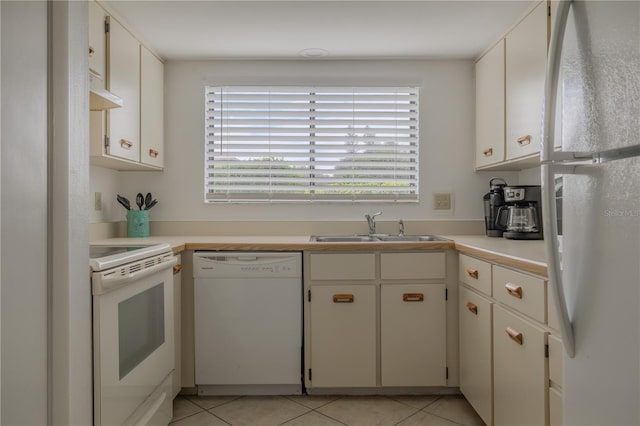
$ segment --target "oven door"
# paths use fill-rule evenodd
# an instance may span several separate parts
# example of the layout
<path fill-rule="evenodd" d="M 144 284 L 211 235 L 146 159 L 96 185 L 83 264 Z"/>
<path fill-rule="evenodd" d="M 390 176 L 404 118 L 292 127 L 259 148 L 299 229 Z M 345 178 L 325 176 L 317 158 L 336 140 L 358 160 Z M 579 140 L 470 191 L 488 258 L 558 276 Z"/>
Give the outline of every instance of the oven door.
<path fill-rule="evenodd" d="M 172 266 L 177 262 L 173 256 L 167 256 L 150 267 L 142 261 L 127 265 L 119 269 L 93 273 L 94 364 L 94 424 L 99 425 L 120 425 L 125 423 L 174 369 L 173 302 L 173 284 Z"/>

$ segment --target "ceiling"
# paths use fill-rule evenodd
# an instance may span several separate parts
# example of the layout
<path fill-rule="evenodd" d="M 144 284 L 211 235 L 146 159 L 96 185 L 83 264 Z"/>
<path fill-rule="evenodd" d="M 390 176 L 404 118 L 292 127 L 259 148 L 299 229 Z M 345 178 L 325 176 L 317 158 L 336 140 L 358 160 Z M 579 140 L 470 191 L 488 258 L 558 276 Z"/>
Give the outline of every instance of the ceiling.
<path fill-rule="evenodd" d="M 134 29 L 139 38 L 166 60 L 201 59 L 298 59 L 302 50 L 311 48 L 327 50 L 327 59 L 416 58 L 475 58 L 502 35 L 533 4 L 530 0 L 474 1 L 452 0 L 430 1 L 315 1 L 305 0 L 283 1 L 210 1 L 166 0 L 126 1 L 111 0 L 100 2 L 122 19 L 125 25 Z"/>

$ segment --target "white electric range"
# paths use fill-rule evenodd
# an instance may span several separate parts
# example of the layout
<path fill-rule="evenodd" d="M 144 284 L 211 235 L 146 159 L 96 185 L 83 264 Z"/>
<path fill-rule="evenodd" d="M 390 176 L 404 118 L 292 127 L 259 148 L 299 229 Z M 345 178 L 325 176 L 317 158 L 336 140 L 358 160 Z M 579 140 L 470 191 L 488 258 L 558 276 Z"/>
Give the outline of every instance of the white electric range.
<path fill-rule="evenodd" d="M 149 424 L 160 425 L 169 423 L 172 418 L 172 376 L 174 368 L 173 305 L 173 276 L 172 269 L 176 261 L 169 244 L 148 246 L 90 246 L 91 283 L 93 299 L 94 425 Z"/>

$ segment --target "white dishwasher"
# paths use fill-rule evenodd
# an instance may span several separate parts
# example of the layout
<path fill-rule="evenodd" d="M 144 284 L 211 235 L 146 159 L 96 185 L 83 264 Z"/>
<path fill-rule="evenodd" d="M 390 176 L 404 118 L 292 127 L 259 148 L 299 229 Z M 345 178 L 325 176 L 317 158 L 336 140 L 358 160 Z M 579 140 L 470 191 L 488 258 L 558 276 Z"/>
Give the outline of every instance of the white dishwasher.
<path fill-rule="evenodd" d="M 195 352 L 195 382 L 199 395 L 287 395 L 300 394 L 302 387 L 302 267 L 301 252 L 194 252 Z"/>

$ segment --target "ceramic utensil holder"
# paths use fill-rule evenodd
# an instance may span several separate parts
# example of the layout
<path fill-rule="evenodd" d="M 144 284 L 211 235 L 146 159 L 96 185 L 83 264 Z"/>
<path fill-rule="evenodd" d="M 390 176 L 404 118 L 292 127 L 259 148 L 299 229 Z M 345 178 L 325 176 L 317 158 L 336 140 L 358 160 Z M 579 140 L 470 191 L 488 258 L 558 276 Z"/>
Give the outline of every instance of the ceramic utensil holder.
<path fill-rule="evenodd" d="M 149 237 L 149 210 L 128 210 L 127 213 L 127 237 Z"/>

